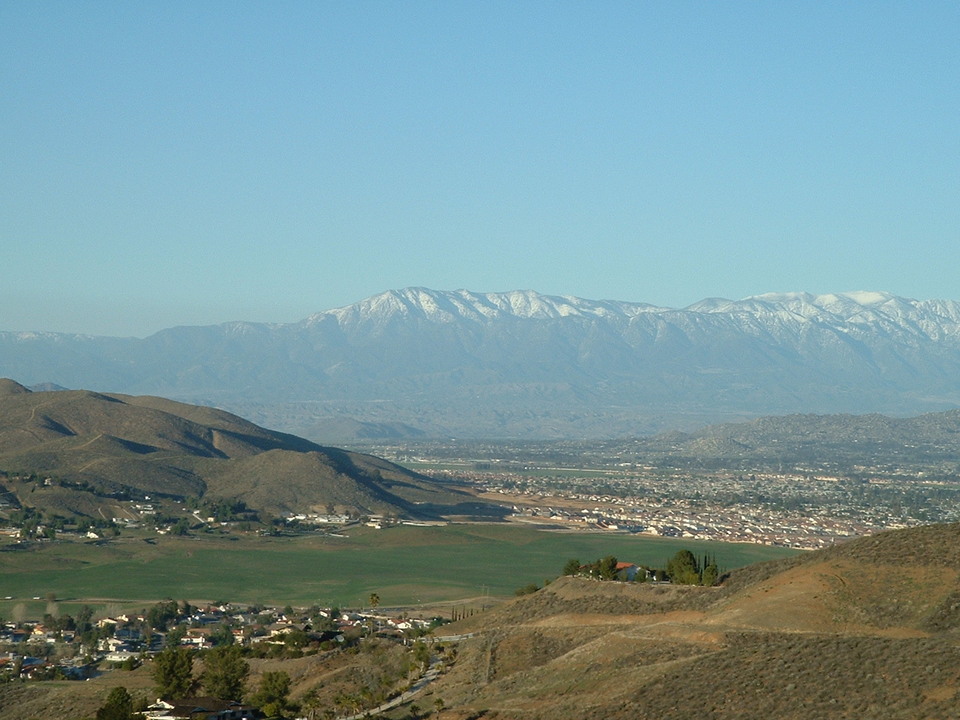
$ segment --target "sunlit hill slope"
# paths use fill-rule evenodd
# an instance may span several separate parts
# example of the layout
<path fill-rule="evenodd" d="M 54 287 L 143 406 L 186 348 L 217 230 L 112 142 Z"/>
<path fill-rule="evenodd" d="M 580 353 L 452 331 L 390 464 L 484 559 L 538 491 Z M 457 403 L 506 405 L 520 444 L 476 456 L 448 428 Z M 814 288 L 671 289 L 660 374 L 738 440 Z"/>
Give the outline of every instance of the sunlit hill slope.
<path fill-rule="evenodd" d="M 458 663 L 434 690 L 454 712 L 449 718 L 875 718 L 956 718 L 960 687 L 960 525 L 941 525 L 888 533 L 790 559 L 743 568 L 718 588 L 602 582 L 576 577 L 562 578 L 537 592 L 455 626 L 479 634 L 462 647 Z"/>

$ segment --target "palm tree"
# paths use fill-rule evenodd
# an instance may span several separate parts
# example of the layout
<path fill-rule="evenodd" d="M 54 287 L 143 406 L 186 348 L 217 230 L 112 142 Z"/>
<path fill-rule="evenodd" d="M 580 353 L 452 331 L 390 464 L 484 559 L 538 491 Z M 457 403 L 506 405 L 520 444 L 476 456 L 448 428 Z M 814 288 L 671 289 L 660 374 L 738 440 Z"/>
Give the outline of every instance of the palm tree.
<path fill-rule="evenodd" d="M 322 704 L 316 688 L 314 688 L 304 695 L 301 701 L 301 708 L 308 713 L 311 720 L 316 720 L 317 714 Z"/>

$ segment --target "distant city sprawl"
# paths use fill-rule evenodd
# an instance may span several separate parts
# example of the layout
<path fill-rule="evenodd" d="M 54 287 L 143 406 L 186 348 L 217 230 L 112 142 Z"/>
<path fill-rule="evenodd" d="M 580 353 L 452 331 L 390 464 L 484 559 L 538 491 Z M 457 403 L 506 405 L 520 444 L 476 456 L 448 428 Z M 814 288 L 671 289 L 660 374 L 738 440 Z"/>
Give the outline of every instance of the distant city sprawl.
<path fill-rule="evenodd" d="M 552 463 L 548 447 L 556 455 L 557 447 L 548 444 L 492 445 L 476 444 L 419 446 L 412 450 L 382 447 L 377 450 L 439 480 L 468 486 L 481 498 L 511 506 L 513 520 L 570 528 L 630 532 L 718 541 L 759 543 L 809 550 L 830 545 L 837 541 L 883 530 L 956 520 L 960 515 L 960 479 L 954 473 L 916 465 L 812 463 L 775 467 L 760 461 L 754 470 L 696 466 L 688 462 L 644 464 L 631 458 L 584 450 L 574 462 L 570 456 L 561 457 L 562 465 Z"/>

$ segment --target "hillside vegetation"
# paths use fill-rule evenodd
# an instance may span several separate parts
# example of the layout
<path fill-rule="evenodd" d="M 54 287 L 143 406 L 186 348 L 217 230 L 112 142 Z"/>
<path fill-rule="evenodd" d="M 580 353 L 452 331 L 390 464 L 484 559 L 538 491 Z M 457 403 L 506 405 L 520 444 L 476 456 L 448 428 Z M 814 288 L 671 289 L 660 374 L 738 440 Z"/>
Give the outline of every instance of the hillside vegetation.
<path fill-rule="evenodd" d="M 960 525 L 941 525 L 881 534 L 825 550 L 734 571 L 721 588 L 600 582 L 583 578 L 563 578 L 534 593 L 453 626 L 478 635 L 462 645 L 458 663 L 432 691 L 457 712 L 448 718 L 642 718 L 956 718 L 960 689 L 960 586 L 959 577 Z"/>

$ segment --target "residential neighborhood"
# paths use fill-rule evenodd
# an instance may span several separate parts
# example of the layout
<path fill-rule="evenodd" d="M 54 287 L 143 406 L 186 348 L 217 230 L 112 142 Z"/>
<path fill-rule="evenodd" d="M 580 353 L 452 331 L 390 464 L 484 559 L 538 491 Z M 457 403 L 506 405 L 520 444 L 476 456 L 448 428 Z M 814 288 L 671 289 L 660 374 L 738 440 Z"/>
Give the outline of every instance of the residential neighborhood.
<path fill-rule="evenodd" d="M 727 542 L 752 543 L 809 550 L 825 547 L 839 541 L 887 530 L 955 520 L 960 516 L 957 482 L 935 477 L 914 477 L 910 484 L 897 480 L 897 476 L 878 469 L 845 474 L 808 471 L 738 473 L 726 471 L 698 471 L 632 467 L 606 471 L 570 468 L 543 469 L 539 472 L 485 464 L 482 470 L 464 464 L 463 469 L 437 469 L 430 471 L 436 478 L 463 484 L 483 498 L 510 507 L 510 520 L 577 530 L 643 533 L 650 535 Z"/>
<path fill-rule="evenodd" d="M 106 673 L 132 670 L 171 648 L 202 652 L 224 647 L 239 648 L 247 657 L 285 659 L 347 648 L 367 639 L 410 646 L 445 620 L 410 617 L 401 612 L 378 611 L 375 607 L 356 610 L 317 607 L 305 608 L 251 606 L 226 603 L 194 606 L 184 601 L 166 600 L 141 612 L 94 618 L 86 605 L 75 617 L 64 615 L 0 623 L 0 682 L 37 682 L 53 680 L 84 681 Z M 214 720 L 246 720 L 261 716 L 253 704 L 209 697 L 160 698 L 141 709 L 147 720 L 172 720 L 179 718 Z"/>

